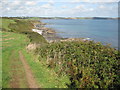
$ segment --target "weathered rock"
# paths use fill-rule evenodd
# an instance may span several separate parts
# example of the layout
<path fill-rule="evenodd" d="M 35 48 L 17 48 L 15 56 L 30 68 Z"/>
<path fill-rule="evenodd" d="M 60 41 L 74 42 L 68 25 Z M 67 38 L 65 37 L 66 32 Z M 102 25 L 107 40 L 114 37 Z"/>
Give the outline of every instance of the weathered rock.
<path fill-rule="evenodd" d="M 35 44 L 30 44 L 25 48 L 30 51 L 32 50 L 35 50 L 37 47 L 38 46 L 34 43 Z"/>

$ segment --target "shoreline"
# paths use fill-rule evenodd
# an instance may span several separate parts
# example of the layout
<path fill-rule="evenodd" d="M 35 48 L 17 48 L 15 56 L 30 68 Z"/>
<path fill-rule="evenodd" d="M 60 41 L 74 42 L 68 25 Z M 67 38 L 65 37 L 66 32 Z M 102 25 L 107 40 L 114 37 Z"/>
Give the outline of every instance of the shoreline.
<path fill-rule="evenodd" d="M 60 32 L 56 32 L 53 28 L 51 28 L 44 26 L 50 24 L 48 23 L 44 23 L 39 20 L 38 19 L 39 24 L 38 25 L 37 23 L 35 27 L 39 30 L 43 30 L 43 32 L 42 36 L 46 39 L 48 43 L 57 42 L 65 42 L 70 41 L 68 42 L 76 41 L 85 42 L 94 41 L 96 43 L 101 41 L 97 41 L 91 39 L 91 38 L 86 37 L 80 38 L 65 38 L 61 36 L 60 36 L 56 34 Z M 103 43 L 101 42 L 101 44 L 106 45 L 110 45 L 111 48 L 119 49 L 119 47 L 115 47 L 108 43 Z"/>
<path fill-rule="evenodd" d="M 48 43 L 56 42 L 60 42 L 73 41 L 82 41 L 83 42 L 90 41 L 90 38 L 64 38 L 60 36 L 59 36 L 55 33 L 58 33 L 52 28 L 45 27 L 45 25 L 49 24 L 48 23 L 44 23 L 40 21 L 37 21 L 40 23 L 34 23 L 34 27 L 36 28 L 32 29 L 32 31 L 36 32 L 41 35 L 46 39 Z"/>

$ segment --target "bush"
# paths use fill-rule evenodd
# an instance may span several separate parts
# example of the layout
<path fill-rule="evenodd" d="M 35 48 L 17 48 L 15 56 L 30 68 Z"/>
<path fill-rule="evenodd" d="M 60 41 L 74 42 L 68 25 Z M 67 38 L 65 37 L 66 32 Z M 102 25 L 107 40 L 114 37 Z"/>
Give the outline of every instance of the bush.
<path fill-rule="evenodd" d="M 66 42 L 52 43 L 43 47 L 41 47 L 36 51 L 38 51 L 40 55 L 40 59 L 45 57 L 47 66 L 54 69 L 58 75 L 62 75 L 66 74 L 69 76 L 71 83 L 72 84 L 68 84 L 68 87 L 73 88 L 109 88 L 120 87 L 120 78 L 118 70 L 119 70 L 119 61 L 120 57 L 118 54 L 118 50 L 116 50 L 107 45 L 105 46 L 100 43 L 95 43 L 92 41 L 88 42 Z"/>

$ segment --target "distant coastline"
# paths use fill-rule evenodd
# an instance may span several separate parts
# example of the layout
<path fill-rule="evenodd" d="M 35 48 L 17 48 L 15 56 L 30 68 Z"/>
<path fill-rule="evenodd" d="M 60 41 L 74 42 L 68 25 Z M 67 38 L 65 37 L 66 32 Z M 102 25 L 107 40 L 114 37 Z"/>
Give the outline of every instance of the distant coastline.
<path fill-rule="evenodd" d="M 26 19 L 32 19 L 36 20 L 43 19 L 69 19 L 67 20 L 72 19 L 120 19 L 120 17 L 26 17 L 23 16 L 19 17 L 6 17 L 9 18 L 13 18 Z M 0 17 L 3 18 L 7 18 L 5 17 Z"/>
<path fill-rule="evenodd" d="M 120 19 L 120 18 L 116 18 L 108 17 L 40 17 L 38 18 L 45 19 Z"/>

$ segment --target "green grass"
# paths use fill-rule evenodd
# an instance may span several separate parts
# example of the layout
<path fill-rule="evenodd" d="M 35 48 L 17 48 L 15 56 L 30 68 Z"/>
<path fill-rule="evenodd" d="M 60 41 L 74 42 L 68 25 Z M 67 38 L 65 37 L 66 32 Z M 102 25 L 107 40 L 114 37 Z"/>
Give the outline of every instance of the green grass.
<path fill-rule="evenodd" d="M 26 19 L 28 20 L 24 19 L 3 19 L 3 25 L 2 26 L 4 27 L 1 27 L 7 31 L 9 31 L 19 33 L 26 34 L 24 35 L 28 36 L 31 42 L 31 43 L 44 44 L 48 42 L 43 38 L 43 36 L 37 33 L 32 31 L 32 30 L 34 27 L 33 28 L 33 23 L 39 22 L 37 21 L 32 20 Z M 14 22 L 15 23 L 12 22 L 13 20 Z"/>
<path fill-rule="evenodd" d="M 2 86 L 2 32 L 0 30 L 0 89 Z"/>
<path fill-rule="evenodd" d="M 11 68 L 11 64 L 13 67 L 14 65 L 18 65 L 22 66 L 22 63 L 19 60 L 19 55 L 18 53 L 21 49 L 26 59 L 32 70 L 33 71 L 37 82 L 39 83 L 40 87 L 45 88 L 61 88 L 66 87 L 66 82 L 68 82 L 68 77 L 63 77 L 59 78 L 55 73 L 54 71 L 49 69 L 39 62 L 37 62 L 33 61 L 36 59 L 37 61 L 39 60 L 36 58 L 35 57 L 37 56 L 32 54 L 34 53 L 27 53 L 25 47 L 29 42 L 29 39 L 25 36 L 27 35 L 21 34 L 20 34 L 9 32 L 3 32 L 3 36 L 6 35 L 10 35 L 5 38 L 11 38 L 11 37 L 15 39 L 5 41 L 8 42 L 9 43 L 5 43 L 5 42 L 4 40 L 3 43 L 2 55 L 3 59 L 2 57 L 3 63 L 2 61 L 3 65 L 2 63 L 3 70 L 2 75 L 3 76 L 2 80 L 3 88 L 10 88 L 10 80 L 11 80 L 14 73 L 10 71 L 14 68 Z M 25 76 L 21 77 L 22 81 L 18 82 L 20 83 L 20 87 L 27 88 L 26 80 Z M 17 72 L 18 76 L 25 75 L 24 68 L 22 67 L 21 68 L 17 68 L 16 67 L 17 71 L 21 71 L 22 72 Z M 14 62 L 14 60 L 17 60 L 17 62 Z"/>
<path fill-rule="evenodd" d="M 29 64 L 35 76 L 35 78 L 38 82 L 40 86 L 40 87 L 45 88 L 67 88 L 66 84 L 69 83 L 69 80 L 67 76 L 61 77 L 58 76 L 54 71 L 54 70 L 48 68 L 42 63 L 44 62 L 39 62 L 38 59 L 38 57 L 32 53 L 28 53 L 24 50 L 22 51 L 27 60 L 27 61 Z"/>
<path fill-rule="evenodd" d="M 16 68 L 16 72 L 19 77 L 22 75 L 25 75 L 25 72 L 23 66 L 22 68 L 22 63 L 19 60 L 19 56 L 18 52 L 22 50 L 23 53 L 35 76 L 36 80 L 39 84 L 41 88 L 60 88 L 67 87 L 66 84 L 67 83 L 69 83 L 68 77 L 67 76 L 63 77 L 59 77 L 54 71 L 55 70 L 48 69 L 45 65 L 44 67 L 43 63 L 38 62 L 34 61 L 34 59 L 36 56 L 37 55 L 33 55 L 33 51 L 32 53 L 27 53 L 26 49 L 24 48 L 30 43 L 35 43 L 43 45 L 47 44 L 46 40 L 40 35 L 37 33 L 32 32 L 31 30 L 33 27 L 31 22 L 33 21 L 28 20 L 14 19 L 10 19 L 4 18 L 3 25 L 2 25 L 3 27 L 0 27 L 0 28 L 4 28 L 2 29 L 6 30 L 2 32 L 3 37 L 2 37 L 3 39 L 2 44 L 3 42 L 2 49 L 2 68 L 3 66 L 2 72 L 3 70 L 2 74 L 3 78 L 2 79 L 2 87 L 5 88 L 10 88 L 10 82 L 13 76 L 14 72 L 11 72 L 13 68 L 11 67 L 16 65 L 21 66 L 21 68 Z M 20 87 L 26 88 L 28 87 L 26 83 L 26 78 L 27 77 L 23 76 L 19 83 L 20 85 Z M 6 32 L 6 31 L 10 31 L 11 32 Z M 38 58 L 35 59 L 38 61 Z M 20 71 L 22 72 L 17 72 Z M 14 62 L 15 61 L 17 62 Z"/>
<path fill-rule="evenodd" d="M 4 19 L 0 19 L 0 28 L 2 28 L 4 30 L 10 31 L 11 29 L 9 27 L 10 23 L 15 23 L 15 21 L 11 19 L 2 18 Z"/>
<path fill-rule="evenodd" d="M 20 58 L 18 56 L 18 51 L 22 49 L 23 49 L 23 52 L 25 56 L 28 61 L 29 65 L 31 66 L 32 70 L 33 71 L 35 76 L 36 76 L 36 79 L 41 86 L 41 87 L 46 88 L 51 88 L 66 87 L 66 85 L 64 83 L 66 80 L 65 76 L 64 78 L 60 78 L 58 79 L 57 75 L 55 75 L 54 71 L 50 70 L 50 71 L 41 64 L 39 62 L 35 62 L 34 59 L 35 55 L 34 58 L 32 54 L 30 54 L 26 53 L 26 51 L 24 47 L 26 45 L 25 41 L 22 40 L 25 40 L 24 34 L 23 36 L 19 34 L 12 33 L 8 33 L 10 36 L 15 37 L 19 37 L 15 39 L 18 39 L 16 40 L 10 40 L 8 41 L 10 46 L 4 47 L 3 48 L 3 74 L 2 73 L 3 77 L 3 85 L 4 89 L 6 87 L 11 87 L 9 86 L 10 82 L 10 81 L 12 77 L 11 66 L 9 66 L 13 64 L 13 62 L 12 60 Z M 19 62 L 14 63 L 15 64 L 23 66 L 21 64 L 21 62 L 17 61 Z M 21 87 L 25 87 L 27 86 L 22 86 L 25 85 L 21 82 L 23 84 Z M 23 71 L 24 69 L 21 66 L 21 68 Z M 5 45 L 7 45 L 3 43 L 3 47 Z M 51 76 L 50 74 L 51 72 Z M 21 72 L 20 73 L 21 75 Z"/>
<path fill-rule="evenodd" d="M 16 19 L 14 21 L 17 23 L 10 24 L 9 27 L 11 30 L 11 31 L 16 32 L 21 32 L 22 33 L 32 31 L 33 26 L 31 22 L 29 21 Z"/>
<path fill-rule="evenodd" d="M 22 49 L 23 48 L 28 44 L 29 40 L 25 35 L 15 33 L 7 32 L 2 32 L 4 36 L 5 35 L 9 35 L 8 39 L 9 38 L 11 37 L 15 39 L 7 40 L 8 43 L 6 43 L 3 41 L 2 56 L 2 87 L 5 88 L 10 88 L 10 79 L 11 81 L 13 74 L 12 76 L 13 72 L 11 72 L 12 66 L 13 65 L 18 64 L 16 65 L 21 65 L 22 67 L 22 64 L 19 59 L 18 51 Z M 25 73 L 23 67 L 19 68 L 15 68 L 18 70 L 21 70 L 21 72 L 16 72 L 19 74 Z M 24 88 L 28 86 L 23 86 L 23 85 L 20 87 L 24 87 Z M 24 83 L 25 84 L 22 80 L 21 83 Z M 17 60 L 15 63 L 14 60 Z M 25 79 L 24 76 L 23 78 Z"/>

